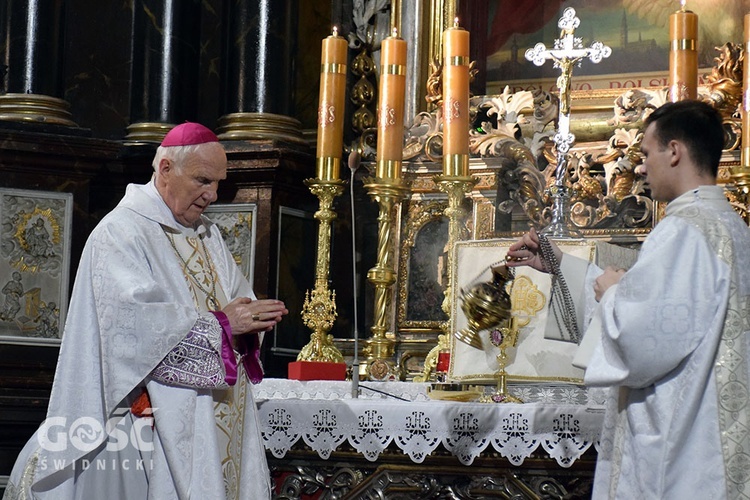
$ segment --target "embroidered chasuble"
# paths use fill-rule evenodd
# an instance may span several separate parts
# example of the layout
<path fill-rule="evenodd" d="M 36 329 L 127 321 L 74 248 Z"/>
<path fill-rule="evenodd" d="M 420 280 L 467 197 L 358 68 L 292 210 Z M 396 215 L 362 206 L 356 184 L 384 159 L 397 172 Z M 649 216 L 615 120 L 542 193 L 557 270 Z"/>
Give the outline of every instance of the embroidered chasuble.
<path fill-rule="evenodd" d="M 46 421 L 18 457 L 3 499 L 89 500 L 96 497 L 111 500 L 263 499 L 271 497 L 270 478 L 257 419 L 257 410 L 242 363 L 238 361 L 236 385 L 228 386 L 221 357 L 221 325 L 212 312 L 238 297 L 256 298 L 215 226 L 205 216 L 194 230 L 178 225 L 151 182 L 146 185 L 130 185 L 120 204 L 97 225 L 86 243 L 74 286 Z M 129 408 L 145 387 L 148 391 L 154 419 L 134 416 Z"/>
<path fill-rule="evenodd" d="M 228 302 L 225 294 L 217 278 L 215 269 L 201 236 L 186 228 L 181 228 L 183 232 L 172 232 L 169 228 L 165 228 L 165 233 L 182 264 L 186 282 L 191 289 L 197 310 L 204 312 L 222 309 Z M 247 402 L 247 384 L 243 383 L 221 390 L 215 390 L 214 395 L 217 438 L 219 445 L 221 464 L 228 498 L 241 499 L 237 474 L 241 457 L 233 456 L 233 450 L 240 450 L 241 437 L 239 421 Z M 209 336 L 209 340 L 214 349 L 214 353 L 221 353 L 221 331 L 213 330 L 214 334 Z M 244 372 L 240 372 L 240 377 L 245 378 Z M 239 362 L 238 367 L 243 365 Z"/>

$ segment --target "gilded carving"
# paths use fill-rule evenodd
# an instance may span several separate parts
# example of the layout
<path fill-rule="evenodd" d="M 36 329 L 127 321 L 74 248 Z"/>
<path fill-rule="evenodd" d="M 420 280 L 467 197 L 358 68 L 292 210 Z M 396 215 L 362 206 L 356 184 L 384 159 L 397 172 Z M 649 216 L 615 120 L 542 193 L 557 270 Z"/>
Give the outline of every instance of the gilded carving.
<path fill-rule="evenodd" d="M 712 69 L 710 74 L 706 76 L 705 94 L 700 97 L 711 103 L 722 115 L 725 119 L 738 117 L 742 100 L 742 83 L 744 55 L 742 45 L 728 42 L 721 47 L 715 47 L 720 53 L 714 60 L 716 64 Z"/>
<path fill-rule="evenodd" d="M 492 202 L 488 200 L 477 200 L 474 205 L 474 218 L 476 226 L 475 235 L 476 239 L 486 239 L 494 237 L 494 214 L 495 208 Z"/>

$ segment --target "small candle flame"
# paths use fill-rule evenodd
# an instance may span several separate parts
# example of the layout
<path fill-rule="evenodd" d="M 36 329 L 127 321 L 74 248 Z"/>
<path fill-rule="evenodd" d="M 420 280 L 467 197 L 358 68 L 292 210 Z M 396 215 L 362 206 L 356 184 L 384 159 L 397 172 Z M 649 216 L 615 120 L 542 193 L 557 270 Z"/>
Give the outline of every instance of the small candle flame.
<path fill-rule="evenodd" d="M 332 36 L 337 37 L 338 35 L 338 27 L 334 25 L 332 29 Z"/>
<path fill-rule="evenodd" d="M 397 27 L 393 27 L 392 30 L 392 37 L 397 38 L 398 36 L 398 29 Z"/>
<path fill-rule="evenodd" d="M 459 19 L 456 15 L 456 17 L 454 17 L 454 25 L 453 23 L 454 28 L 458 28 L 459 26 Z"/>
<path fill-rule="evenodd" d="M 686 0 L 680 0 L 681 7 L 681 11 L 683 11 L 683 13 L 686 9 Z"/>

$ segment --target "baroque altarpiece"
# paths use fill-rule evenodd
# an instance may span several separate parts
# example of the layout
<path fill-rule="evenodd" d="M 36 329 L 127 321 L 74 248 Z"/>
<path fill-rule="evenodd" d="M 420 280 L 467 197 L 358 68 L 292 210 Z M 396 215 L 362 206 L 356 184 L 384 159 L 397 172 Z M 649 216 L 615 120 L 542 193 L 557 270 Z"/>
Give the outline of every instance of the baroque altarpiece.
<path fill-rule="evenodd" d="M 421 60 L 409 62 L 411 119 L 405 135 L 403 176 L 409 192 L 391 215 L 395 236 L 386 248 L 378 247 L 378 253 L 389 252 L 397 280 L 388 291 L 386 339 L 393 352 L 370 350 L 365 338 L 360 376 L 373 381 L 434 382 L 440 351 L 452 351 L 452 381 L 494 385 L 499 366 L 481 353 L 481 346 L 457 342 L 455 333 L 467 324 L 459 306 L 460 284 L 468 284 L 503 258 L 508 245 L 530 227 L 545 228 L 553 217 L 550 191 L 558 165 L 554 138 L 560 114 L 561 99 L 570 101 L 570 129 L 577 141 L 569 153 L 565 179 L 570 192 L 569 225 L 581 238 L 568 244 L 567 251 L 600 263 L 632 261 L 642 241 L 663 216 L 664 205 L 653 201 L 643 180 L 634 171 L 642 161 L 639 148 L 646 116 L 670 99 L 664 86 L 572 91 L 561 96 L 556 90 L 502 88 L 496 94 L 478 93 L 471 97 L 470 150 L 469 174 L 475 182 L 457 208 L 435 179 L 442 173 L 441 67 L 425 62 L 435 60 L 446 13 L 456 12 L 456 2 L 444 1 L 434 8 L 428 21 L 413 9 L 404 9 L 399 17 L 405 38 L 416 43 Z M 590 495 L 594 448 L 559 469 L 551 459 L 555 447 L 524 460 L 521 469 L 497 438 L 491 441 L 499 457 L 487 447 L 488 433 L 473 407 L 453 420 L 454 430 L 463 437 L 411 462 L 398 458 L 415 451 L 396 437 L 388 450 L 359 447 L 367 438 L 376 439 L 378 425 L 359 424 L 373 434 L 348 439 L 359 453 L 373 453 L 378 465 L 357 459 L 353 449 L 322 446 L 331 468 L 314 474 L 317 455 L 323 456 L 315 439 L 331 438 L 335 431 L 313 423 L 304 440 L 315 452 L 297 444 L 280 445 L 292 428 L 274 418 L 263 434 L 279 440 L 268 458 L 290 496 L 305 490 L 368 496 L 393 494 L 394 498 L 435 497 L 449 490 L 459 498 L 516 495 L 520 498 L 584 498 Z M 717 107 L 724 119 L 726 142 L 718 179 L 734 208 L 748 222 L 750 169 L 740 159 L 743 49 L 740 45 L 729 43 L 716 48 L 713 66 L 706 69 L 697 97 Z M 549 387 L 562 382 L 565 402 L 584 409 L 591 402 L 582 386 L 582 371 L 569 366 L 572 351 L 534 343 L 508 351 L 503 367 L 512 391 L 531 403 L 553 394 Z M 374 79 L 368 83 L 378 54 L 372 37 L 354 37 L 353 87 L 349 98 L 355 105 L 351 124 L 357 133 L 346 150 L 364 158 L 355 183 L 375 174 Z M 391 24 L 387 12 L 372 8 L 378 2 L 354 2 L 360 8 L 357 33 L 378 32 L 378 24 Z M 469 460 L 472 468 L 456 468 L 448 455 L 460 456 L 462 438 L 485 450 Z M 528 294 L 526 317 L 531 323 L 549 298 L 546 292 Z M 441 396 L 475 400 L 488 391 L 464 384 L 452 397 L 447 390 Z M 460 238 L 451 239 L 449 211 L 458 209 L 461 219 Z M 348 339 L 332 340 L 349 362 L 353 357 L 352 341 Z M 459 370 L 455 356 L 463 356 L 470 348 L 474 357 Z M 470 276 L 456 276 L 461 253 L 467 254 L 465 270 Z M 572 435 L 586 436 L 584 421 L 575 420 Z M 430 433 L 420 419 L 409 434 Z M 467 416 L 478 417 L 479 427 L 458 422 Z M 435 422 L 442 422 L 439 405 L 430 412 Z M 282 411 L 276 400 L 260 410 Z M 539 374 L 539 365 L 565 368 Z M 420 98 L 425 100 L 428 110 L 420 112 Z"/>
<path fill-rule="evenodd" d="M 411 84 L 418 97 L 428 103 L 428 111 L 416 112 L 406 128 L 404 150 L 404 177 L 410 193 L 395 211 L 393 223 L 400 228 L 390 247 L 397 279 L 390 293 L 388 337 L 396 344 L 392 379 L 429 381 L 436 362 L 435 342 L 450 343 L 443 331 L 451 313 L 444 306 L 450 247 L 455 241 L 449 241 L 448 198 L 440 189 L 435 178 L 442 170 L 441 66 L 433 64 L 419 72 L 419 63 L 415 63 L 414 75 L 425 74 L 426 85 Z M 540 89 L 512 91 L 506 85 L 500 94 L 471 96 L 470 173 L 476 182 L 463 201 L 463 240 L 477 241 L 516 238 L 532 226 L 540 230 L 549 224 L 552 216 L 552 202 L 548 188 L 554 183 L 557 164 L 554 139 L 560 111 L 560 97 L 556 90 L 545 91 Z M 620 247 L 635 249 L 663 215 L 663 205 L 652 201 L 647 187 L 634 170 L 643 161 L 639 150 L 644 120 L 652 110 L 669 101 L 667 86 L 570 91 L 570 131 L 576 139 L 568 157 L 566 184 L 571 191 L 569 223 L 586 241 L 614 243 Z M 724 118 L 726 144 L 718 179 L 732 205 L 744 219 L 748 220 L 748 169 L 740 163 L 742 76 L 743 46 L 729 42 L 715 49 L 713 66 L 704 70 L 697 97 L 714 105 Z M 375 153 L 373 97 L 363 97 L 362 82 L 368 75 L 357 69 L 377 64 L 356 64 L 357 59 L 377 57 L 361 39 L 353 68 L 355 82 L 350 97 L 356 105 L 352 122 L 359 135 L 352 140 L 349 151 L 357 150 L 363 157 L 364 176 L 373 174 Z M 407 32 L 413 11 L 404 8 L 402 24 Z M 342 352 L 352 354 L 349 342 L 335 339 Z M 434 59 L 434 47 L 422 46 L 425 57 Z M 374 15 L 369 24 L 389 22 Z M 433 31 L 438 30 L 440 20 L 433 15 Z M 497 253 L 494 260 L 500 260 L 504 254 Z"/>

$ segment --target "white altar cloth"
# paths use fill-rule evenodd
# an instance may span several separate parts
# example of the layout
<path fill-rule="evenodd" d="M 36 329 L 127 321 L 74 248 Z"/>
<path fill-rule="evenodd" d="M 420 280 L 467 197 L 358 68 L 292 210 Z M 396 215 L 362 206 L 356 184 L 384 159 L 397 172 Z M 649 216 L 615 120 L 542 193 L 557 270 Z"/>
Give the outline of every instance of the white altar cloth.
<path fill-rule="evenodd" d="M 272 399 L 352 399 L 352 381 L 303 381 L 287 379 L 271 379 L 265 379 L 260 383 L 253 386 L 255 400 Z M 392 382 L 377 382 L 363 381 L 360 385 L 360 399 L 382 399 L 394 396 L 411 401 L 429 401 L 430 397 L 426 394 L 430 383 Z M 366 387 L 374 389 L 369 391 Z"/>
<path fill-rule="evenodd" d="M 508 391 L 526 403 L 533 403 L 583 405 L 603 408 L 607 390 L 599 388 L 587 388 L 567 383 L 537 383 L 508 381 Z M 304 381 L 269 378 L 252 387 L 256 400 L 275 399 L 351 399 L 352 385 L 350 381 Z M 399 398 L 411 401 L 432 401 L 428 395 L 429 383 L 401 382 L 383 382 L 361 381 L 358 399 L 382 399 Z M 495 386 L 487 386 L 486 392 L 492 392 Z"/>
<path fill-rule="evenodd" d="M 416 463 L 420 463 L 441 444 L 464 465 L 470 465 L 476 457 L 490 446 L 517 467 L 540 447 L 562 467 L 569 467 L 598 441 L 603 415 L 603 409 L 597 405 L 528 403 L 524 404 L 501 404 L 414 400 L 404 401 L 382 396 L 353 399 L 342 394 L 332 399 L 322 397 L 310 398 L 310 394 L 327 394 L 326 385 L 343 388 L 350 383 L 333 382 L 299 383 L 300 396 L 269 398 L 263 392 L 263 382 L 255 391 L 258 397 L 260 426 L 265 447 L 275 458 L 282 458 L 301 439 L 323 459 L 327 459 L 345 441 L 370 461 L 376 461 L 385 448 L 393 443 Z M 401 394 L 412 383 L 391 383 L 401 387 Z M 300 399 L 305 392 L 308 399 Z M 266 389 L 275 385 L 271 382 Z"/>

